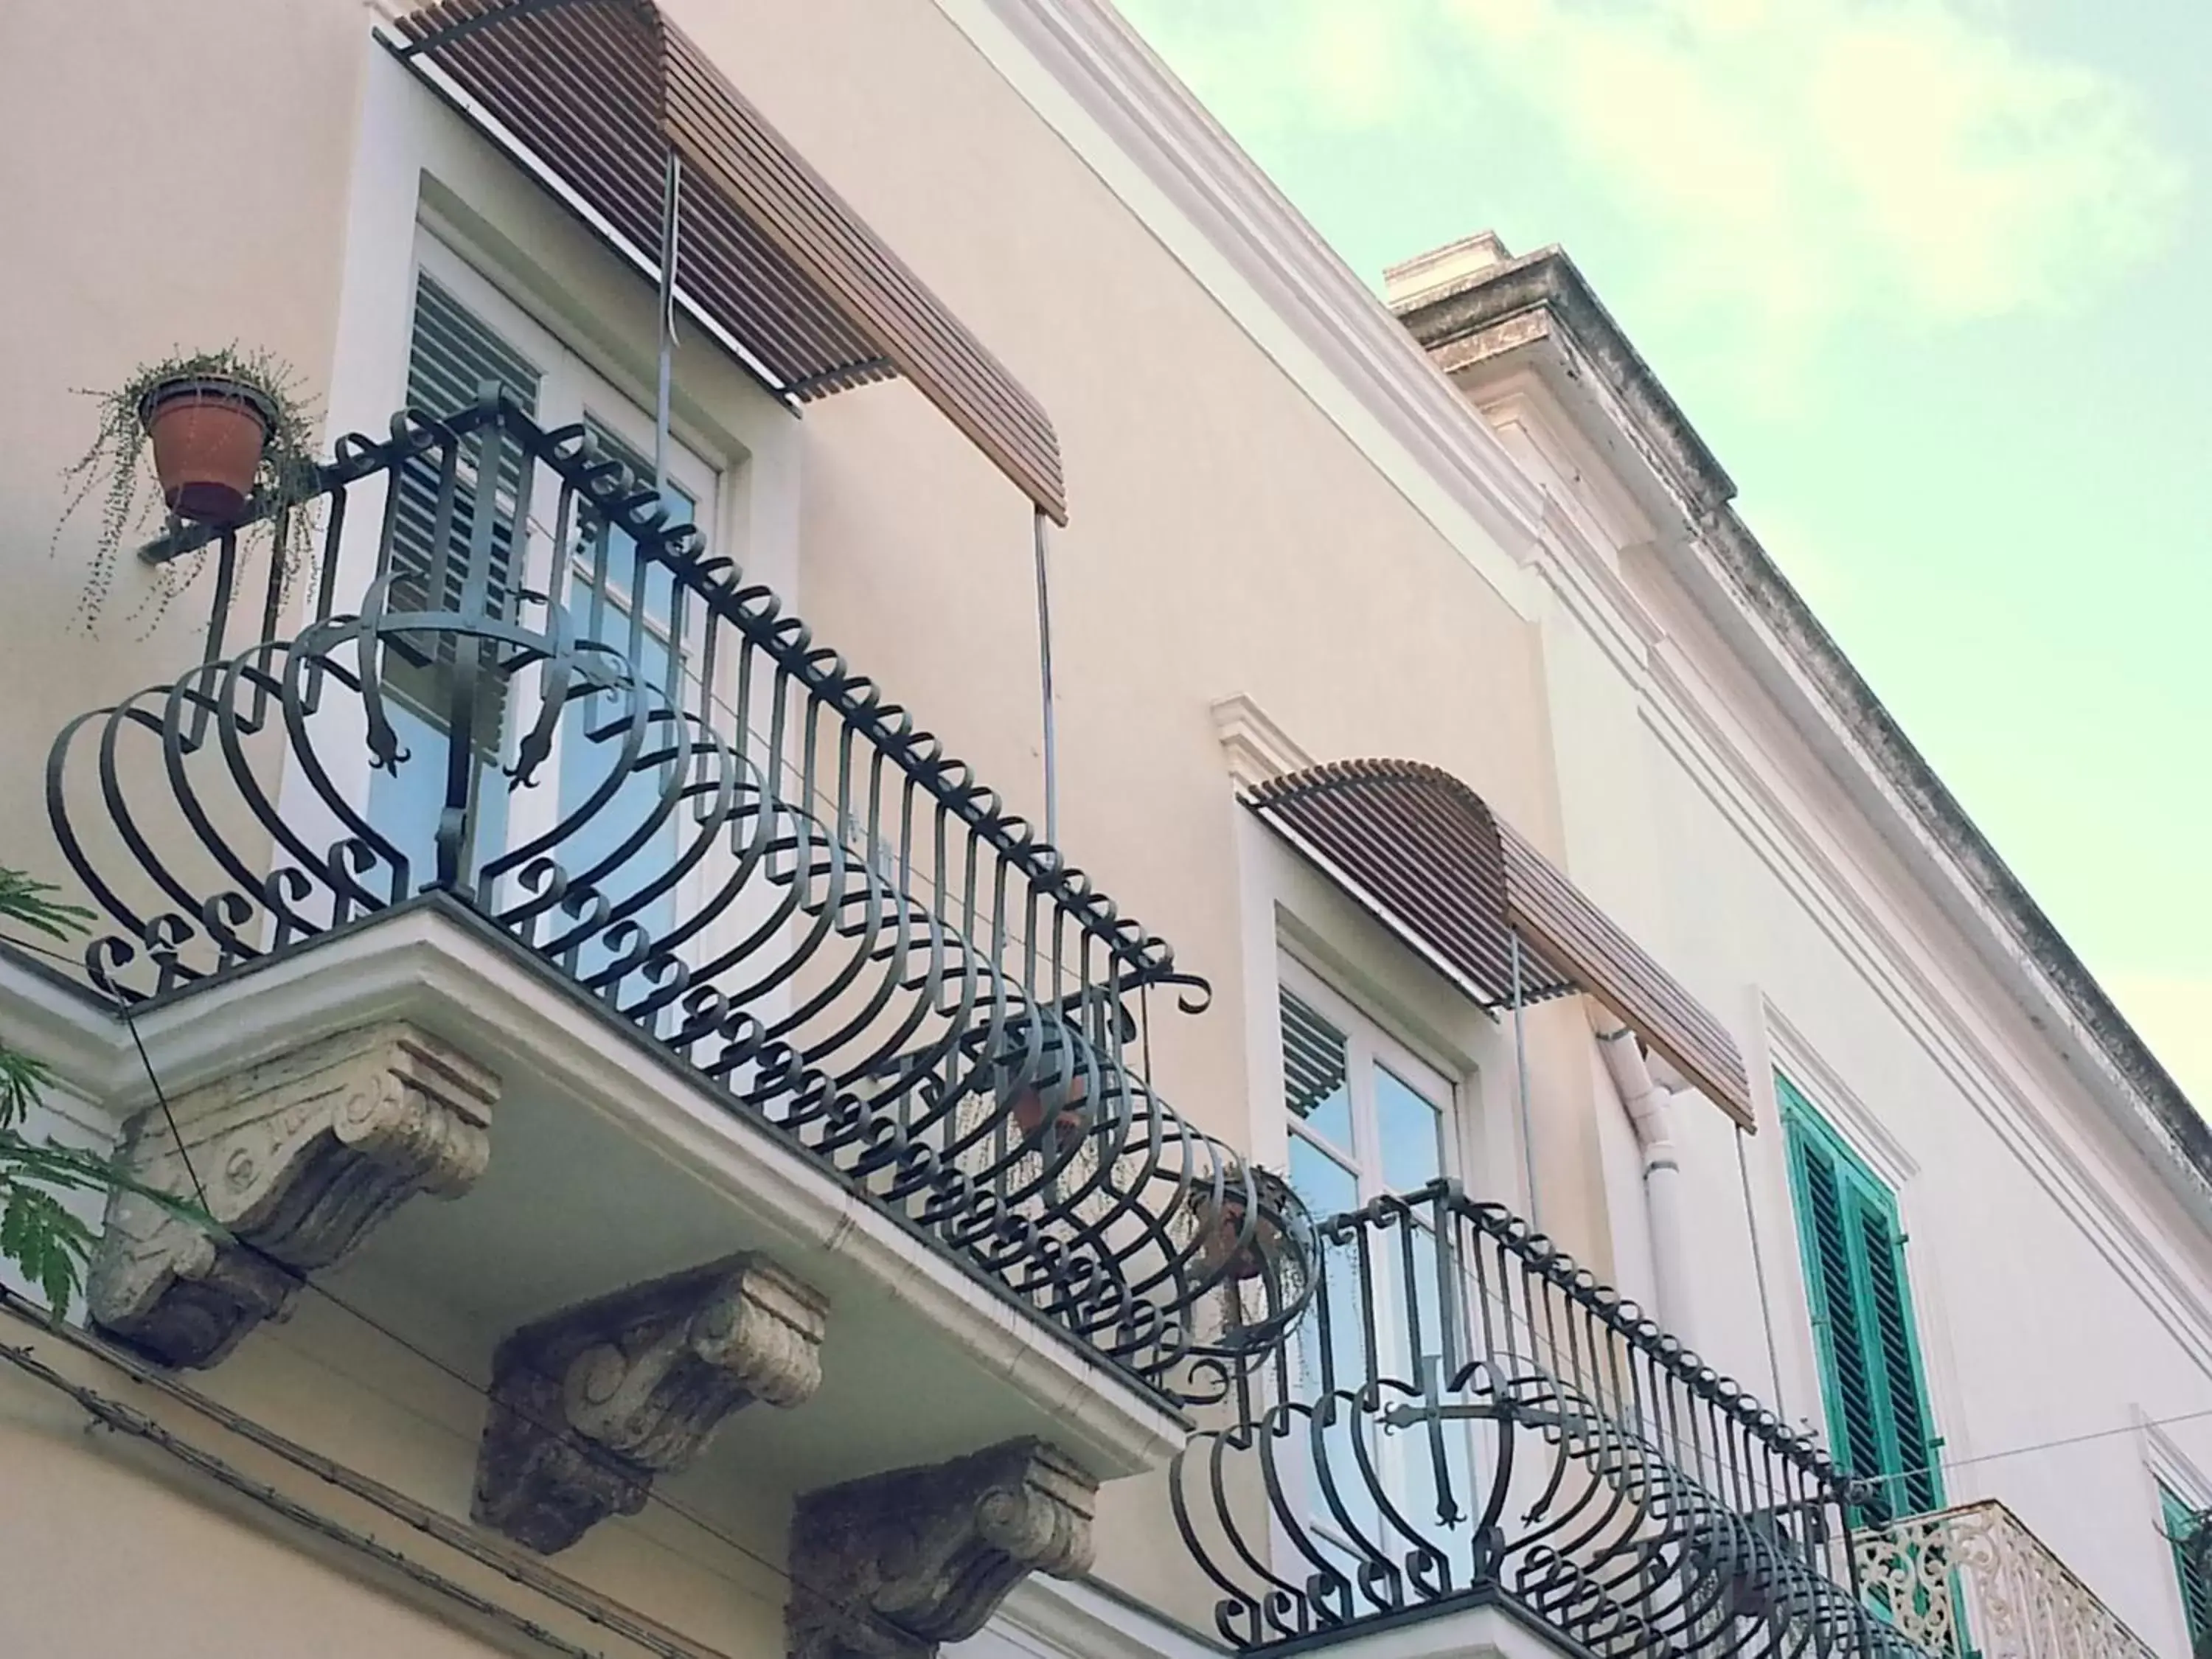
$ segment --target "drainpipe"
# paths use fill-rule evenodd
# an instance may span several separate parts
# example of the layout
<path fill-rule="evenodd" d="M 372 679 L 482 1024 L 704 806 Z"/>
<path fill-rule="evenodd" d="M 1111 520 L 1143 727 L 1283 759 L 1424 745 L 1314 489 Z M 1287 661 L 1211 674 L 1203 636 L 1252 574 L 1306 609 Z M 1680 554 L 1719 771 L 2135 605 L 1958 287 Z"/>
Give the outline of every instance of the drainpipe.
<path fill-rule="evenodd" d="M 1673 1133 L 1674 1112 L 1671 1091 L 1656 1081 L 1635 1035 L 1593 1006 L 1593 1020 L 1605 1066 L 1629 1117 L 1641 1154 L 1657 1309 L 1653 1311 L 1678 1339 L 1694 1346 L 1680 1165 Z"/>

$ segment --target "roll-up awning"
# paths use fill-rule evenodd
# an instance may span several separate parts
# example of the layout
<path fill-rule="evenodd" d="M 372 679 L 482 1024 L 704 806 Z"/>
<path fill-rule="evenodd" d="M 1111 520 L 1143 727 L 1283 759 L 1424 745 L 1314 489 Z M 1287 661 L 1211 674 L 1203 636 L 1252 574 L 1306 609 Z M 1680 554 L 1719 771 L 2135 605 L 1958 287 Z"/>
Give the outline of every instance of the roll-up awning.
<path fill-rule="evenodd" d="M 1261 783 L 1246 797 L 1254 811 L 1347 892 L 1486 1008 L 1498 1011 L 1576 991 L 1595 998 L 1737 1121 L 1755 1127 L 1746 1068 L 1735 1042 L 1714 1016 L 1464 783 L 1438 768 L 1403 761 L 1352 760 L 1310 768 Z"/>
<path fill-rule="evenodd" d="M 399 52 L 507 143 L 647 258 L 658 258 L 670 156 L 682 164 L 676 288 L 688 307 L 744 352 L 778 392 L 801 402 L 894 375 L 906 377 L 1050 517 L 1066 522 L 1066 493 L 1056 438 L 1045 411 L 650 0 L 435 0 L 398 18 Z"/>

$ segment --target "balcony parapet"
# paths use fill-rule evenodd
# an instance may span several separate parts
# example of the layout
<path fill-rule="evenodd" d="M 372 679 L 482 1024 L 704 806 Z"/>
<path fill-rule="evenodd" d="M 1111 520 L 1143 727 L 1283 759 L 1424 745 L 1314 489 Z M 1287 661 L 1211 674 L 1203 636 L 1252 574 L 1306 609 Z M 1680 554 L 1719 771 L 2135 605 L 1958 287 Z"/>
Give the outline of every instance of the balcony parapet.
<path fill-rule="evenodd" d="M 1914 1650 L 1858 1606 L 1849 1523 L 1850 1483 L 1821 1451 L 1514 1216 L 1443 1182 L 1319 1223 L 1320 1272 L 1308 1317 L 1238 1377 L 1228 1423 L 1199 1431 L 1176 1461 L 1172 1489 L 1186 1544 L 1218 1590 L 1218 1629 L 1240 1650 L 1358 1634 L 1382 1622 L 1505 1601 L 1590 1654 L 1911 1656 Z"/>
<path fill-rule="evenodd" d="M 1291 1194 L 1184 1121 L 1149 1088 L 1146 1063 L 1155 1001 L 1199 1012 L 1210 993 L 912 719 L 703 540 L 580 426 L 547 432 L 492 386 L 477 406 L 447 421 L 396 415 L 389 439 L 341 438 L 312 501 L 256 512 L 319 514 L 322 550 L 304 627 L 278 638 L 289 600 L 272 567 L 260 603 L 263 636 L 240 652 L 223 641 L 241 583 L 240 525 L 172 539 L 167 556 L 212 547 L 216 574 L 203 662 L 182 677 L 70 723 L 47 763 L 48 816 L 66 860 L 112 927 L 85 954 L 91 982 L 121 1003 L 182 998 L 427 892 L 459 901 L 686 1066 L 733 1113 L 767 1127 L 1144 1388 L 1186 1401 L 1219 1398 L 1237 1369 L 1297 1318 L 1310 1278 L 1309 1224 Z M 1241 1314 L 1224 1323 L 1216 1306 L 1233 1284 Z"/>
<path fill-rule="evenodd" d="M 2154 1659 L 2154 1652 L 2000 1500 L 1988 1499 L 1911 1517 L 1859 1534 L 1854 1544 L 1866 1599 L 1904 1636 L 1937 1659 Z"/>

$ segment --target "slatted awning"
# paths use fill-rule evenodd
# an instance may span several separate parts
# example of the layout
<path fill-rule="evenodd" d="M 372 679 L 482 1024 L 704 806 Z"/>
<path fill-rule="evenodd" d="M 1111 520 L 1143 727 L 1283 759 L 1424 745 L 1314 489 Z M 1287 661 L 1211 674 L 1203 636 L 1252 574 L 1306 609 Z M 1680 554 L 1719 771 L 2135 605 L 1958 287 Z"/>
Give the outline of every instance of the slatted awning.
<path fill-rule="evenodd" d="M 1495 1011 L 1577 991 L 1600 1002 L 1740 1123 L 1755 1127 L 1746 1067 L 1734 1039 L 1713 1015 L 1466 785 L 1442 769 L 1410 761 L 1352 760 L 1311 768 L 1260 784 L 1247 798 L 1254 811 L 1312 862 L 1483 1006 Z"/>
<path fill-rule="evenodd" d="M 777 391 L 802 402 L 895 375 L 908 379 L 1056 522 L 1066 522 L 1066 493 L 1056 438 L 1043 410 L 650 0 L 435 0 L 398 19 L 401 55 L 434 78 L 536 170 L 550 177 L 632 248 L 659 258 L 669 156 L 680 158 L 681 175 L 677 290 L 711 326 L 739 345 Z"/>

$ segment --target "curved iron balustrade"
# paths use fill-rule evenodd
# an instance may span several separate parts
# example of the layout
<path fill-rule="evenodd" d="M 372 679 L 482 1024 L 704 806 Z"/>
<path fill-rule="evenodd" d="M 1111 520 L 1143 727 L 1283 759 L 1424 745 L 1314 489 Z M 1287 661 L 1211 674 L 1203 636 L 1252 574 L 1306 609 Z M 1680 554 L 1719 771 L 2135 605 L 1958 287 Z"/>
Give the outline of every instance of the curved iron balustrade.
<path fill-rule="evenodd" d="M 1176 1462 L 1172 1495 L 1186 1543 L 1215 1585 L 1219 1632 L 1239 1649 L 1261 1648 L 1429 1605 L 1509 1596 L 1595 1655 L 1916 1656 L 1917 1651 L 1859 1607 L 1849 1530 L 1850 1482 L 1821 1452 L 1499 1206 L 1474 1202 L 1448 1181 L 1317 1224 L 1322 1262 L 1309 1316 L 1237 1381 L 1232 1421 L 1197 1433 Z"/>
<path fill-rule="evenodd" d="M 448 421 L 397 415 L 388 442 L 349 435 L 319 482 L 325 522 L 315 614 L 296 637 L 222 651 L 237 562 L 237 528 L 185 538 L 219 547 L 216 601 L 201 667 L 65 728 L 48 759 L 48 814 L 70 865 L 117 928 L 88 950 L 90 977 L 118 1000 L 176 993 L 431 890 L 462 902 L 689 1064 L 738 1112 L 769 1125 L 1127 1373 L 1191 1401 L 1221 1398 L 1244 1356 L 1262 1352 L 1305 1304 L 1310 1225 L 1289 1191 L 1182 1121 L 1144 1080 L 1151 990 L 1197 1012 L 1208 992 L 884 695 L 663 505 L 580 426 L 545 433 L 492 386 L 477 406 Z M 357 613 L 333 606 L 349 568 L 366 595 Z M 262 615 L 271 636 L 283 604 L 273 568 Z"/>

